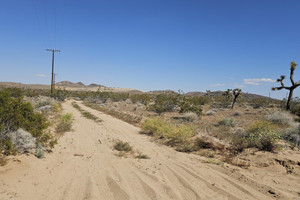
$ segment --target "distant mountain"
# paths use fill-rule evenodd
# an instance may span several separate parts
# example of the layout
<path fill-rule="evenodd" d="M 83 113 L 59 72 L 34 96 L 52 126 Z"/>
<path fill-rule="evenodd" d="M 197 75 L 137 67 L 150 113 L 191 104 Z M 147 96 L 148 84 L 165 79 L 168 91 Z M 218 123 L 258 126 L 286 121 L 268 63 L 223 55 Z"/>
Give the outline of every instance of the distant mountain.
<path fill-rule="evenodd" d="M 255 94 L 247 93 L 243 93 L 242 91 L 241 97 L 245 99 L 249 99 L 264 98 L 268 98 L 269 100 L 269 97 L 264 96 Z M 207 96 L 209 95 L 205 92 L 200 92 L 194 91 L 196 92 L 189 92 L 184 95 L 188 96 Z M 210 92 L 209 96 L 215 97 L 219 96 L 223 96 L 224 92 L 225 91 L 213 91 L 215 92 Z"/>
<path fill-rule="evenodd" d="M 169 95 L 179 94 L 177 92 L 170 90 L 153 90 L 155 91 L 150 91 L 146 93 L 153 94 L 158 94 L 156 95 L 161 94 L 171 94 Z"/>

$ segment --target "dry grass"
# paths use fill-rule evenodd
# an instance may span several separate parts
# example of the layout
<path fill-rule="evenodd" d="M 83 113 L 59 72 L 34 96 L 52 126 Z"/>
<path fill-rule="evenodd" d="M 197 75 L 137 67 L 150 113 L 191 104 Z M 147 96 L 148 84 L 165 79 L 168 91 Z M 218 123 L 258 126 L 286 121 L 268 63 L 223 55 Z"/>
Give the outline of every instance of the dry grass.
<path fill-rule="evenodd" d="M 96 116 L 89 112 L 82 109 L 77 103 L 73 102 L 72 101 L 72 106 L 77 109 L 77 110 L 81 112 L 81 113 L 85 118 L 90 119 L 96 122 L 102 122 L 102 120 Z"/>
<path fill-rule="evenodd" d="M 142 119 L 142 117 L 140 117 L 122 112 L 116 110 L 105 108 L 107 107 L 100 106 L 96 104 L 90 103 L 85 102 L 84 105 L 110 115 L 131 124 L 136 125 L 140 123 Z"/>

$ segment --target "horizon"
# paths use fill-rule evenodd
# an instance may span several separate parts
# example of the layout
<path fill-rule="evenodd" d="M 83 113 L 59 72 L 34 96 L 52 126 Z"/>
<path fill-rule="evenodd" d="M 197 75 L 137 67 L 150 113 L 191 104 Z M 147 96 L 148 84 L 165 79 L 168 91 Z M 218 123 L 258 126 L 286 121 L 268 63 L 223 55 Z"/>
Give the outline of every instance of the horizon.
<path fill-rule="evenodd" d="M 229 88 L 241 88 L 242 92 L 262 95 L 273 98 L 282 99 L 286 97 L 287 90 L 277 91 L 271 91 L 271 88 L 281 85 L 275 80 L 282 75 L 286 75 L 285 85 L 289 86 L 289 65 L 292 60 L 300 64 L 300 40 L 298 34 L 300 30 L 300 2 L 295 0 L 283 1 L 276 0 L 256 1 L 198 1 L 192 0 L 188 2 L 179 0 L 171 1 L 141 1 L 131 0 L 125 1 L 115 0 L 107 2 L 90 0 L 83 2 L 77 0 L 45 1 L 33 0 L 29 3 L 24 1 L 3 1 L 0 10 L 0 16 L 4 19 L 0 23 L 2 29 L 0 33 L 1 53 L 0 65 L 3 71 L 0 75 L 0 82 L 19 82 L 27 84 L 50 84 L 51 62 L 51 55 L 46 48 L 61 49 L 60 53 L 55 53 L 55 71 L 58 75 L 57 82 L 65 80 L 87 84 L 95 83 L 111 87 L 130 88 L 143 91 L 168 90 L 189 92 L 210 90 L 215 91 L 223 91 Z M 300 80 L 300 69 L 295 69 L 294 82 Z M 296 89 L 293 97 L 300 97 L 300 90 Z"/>

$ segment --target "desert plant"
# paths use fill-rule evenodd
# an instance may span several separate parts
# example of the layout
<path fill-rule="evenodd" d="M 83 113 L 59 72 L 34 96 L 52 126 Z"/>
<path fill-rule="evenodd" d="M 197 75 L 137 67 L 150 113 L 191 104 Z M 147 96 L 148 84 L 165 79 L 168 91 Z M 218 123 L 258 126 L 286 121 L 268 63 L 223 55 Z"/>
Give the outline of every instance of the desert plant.
<path fill-rule="evenodd" d="M 72 127 L 72 115 L 71 113 L 67 113 L 67 114 L 62 115 L 60 118 L 55 130 L 56 130 L 57 133 L 62 133 L 70 131 Z"/>
<path fill-rule="evenodd" d="M 190 122 L 192 122 L 198 119 L 199 118 L 197 114 L 193 112 L 188 112 L 186 113 L 185 113 L 183 117 L 184 117 L 184 119 Z"/>
<path fill-rule="evenodd" d="M 128 142 L 124 142 L 120 140 L 117 140 L 114 145 L 114 147 L 113 145 L 114 149 L 118 151 L 122 151 L 127 152 L 132 151 L 132 148 Z"/>
<path fill-rule="evenodd" d="M 234 127 L 235 126 L 235 122 L 233 118 L 225 118 L 223 119 L 218 121 L 218 124 L 221 125 Z"/>
<path fill-rule="evenodd" d="M 50 125 L 42 113 L 35 113 L 31 104 L 23 101 L 23 96 L 13 97 L 9 91 L 0 90 L 0 138 L 3 138 L 4 135 L 9 132 L 19 130 L 17 129 L 22 128 L 27 131 L 31 133 L 33 137 L 37 138 L 37 143 L 39 140 L 43 135 L 45 129 Z"/>
<path fill-rule="evenodd" d="M 201 105 L 197 104 L 194 103 L 194 102 L 187 98 L 183 98 L 182 102 L 180 104 L 180 109 L 179 113 L 184 113 L 191 112 L 196 113 L 199 117 L 202 113 L 202 109 Z"/>
<path fill-rule="evenodd" d="M 142 130 L 146 133 L 152 135 L 157 138 L 162 140 L 167 144 L 173 146 L 187 142 L 195 135 L 195 131 L 193 127 L 192 126 L 182 125 L 178 126 L 164 121 L 158 118 L 151 118 L 153 119 L 148 119 L 144 122 L 142 124 Z"/>
<path fill-rule="evenodd" d="M 231 140 L 232 148 L 234 151 L 239 152 L 243 151 L 246 148 L 254 147 L 260 149 L 258 150 L 273 151 L 275 148 L 275 146 L 279 140 L 280 139 L 280 135 L 274 131 L 273 130 L 272 126 L 269 122 L 263 121 L 260 121 L 253 123 L 248 129 L 246 133 L 244 133 L 232 136 Z"/>
<path fill-rule="evenodd" d="M 139 154 L 135 156 L 135 158 L 140 159 L 150 159 L 150 157 L 148 155 L 140 153 L 137 153 Z"/>
<path fill-rule="evenodd" d="M 298 124 L 294 124 L 293 126 L 282 130 L 279 133 L 280 137 L 285 140 L 289 142 L 290 142 L 298 147 L 300 147 L 300 125 Z"/>
<path fill-rule="evenodd" d="M 277 124 L 288 125 L 292 125 L 294 122 L 294 120 L 292 116 L 288 113 L 280 111 L 277 111 L 273 113 L 268 116 L 267 119 L 273 123 Z"/>
<path fill-rule="evenodd" d="M 163 113 L 164 112 L 169 112 L 173 111 L 178 104 L 178 100 L 177 96 L 173 95 L 159 94 L 161 95 L 157 95 L 154 100 L 154 105 L 152 105 L 148 108 L 151 110 L 159 114 Z"/>
<path fill-rule="evenodd" d="M 294 73 L 295 68 L 296 70 L 297 65 L 295 61 L 292 61 L 290 65 L 290 80 L 292 85 L 289 87 L 285 86 L 284 83 L 285 76 L 283 74 L 278 80 L 277 78 L 277 82 L 280 82 L 281 86 L 279 87 L 273 87 L 272 90 L 275 90 L 273 91 L 284 89 L 289 90 L 289 93 L 288 98 L 286 104 L 286 110 L 290 110 L 290 105 L 293 95 L 294 90 L 299 86 L 300 86 L 300 81 L 296 82 L 295 82 L 293 77 Z"/>

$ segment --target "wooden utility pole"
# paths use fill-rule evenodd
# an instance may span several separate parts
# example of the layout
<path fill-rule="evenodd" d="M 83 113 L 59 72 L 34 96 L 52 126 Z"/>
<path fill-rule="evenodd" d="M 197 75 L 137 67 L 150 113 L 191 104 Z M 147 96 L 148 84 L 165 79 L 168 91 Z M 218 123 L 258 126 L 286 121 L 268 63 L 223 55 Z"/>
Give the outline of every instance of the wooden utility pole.
<path fill-rule="evenodd" d="M 46 49 L 46 51 L 52 51 L 52 69 L 51 84 L 51 95 L 53 95 L 55 87 L 54 76 L 54 58 L 55 52 L 60 52 L 60 50 L 50 49 Z"/>

